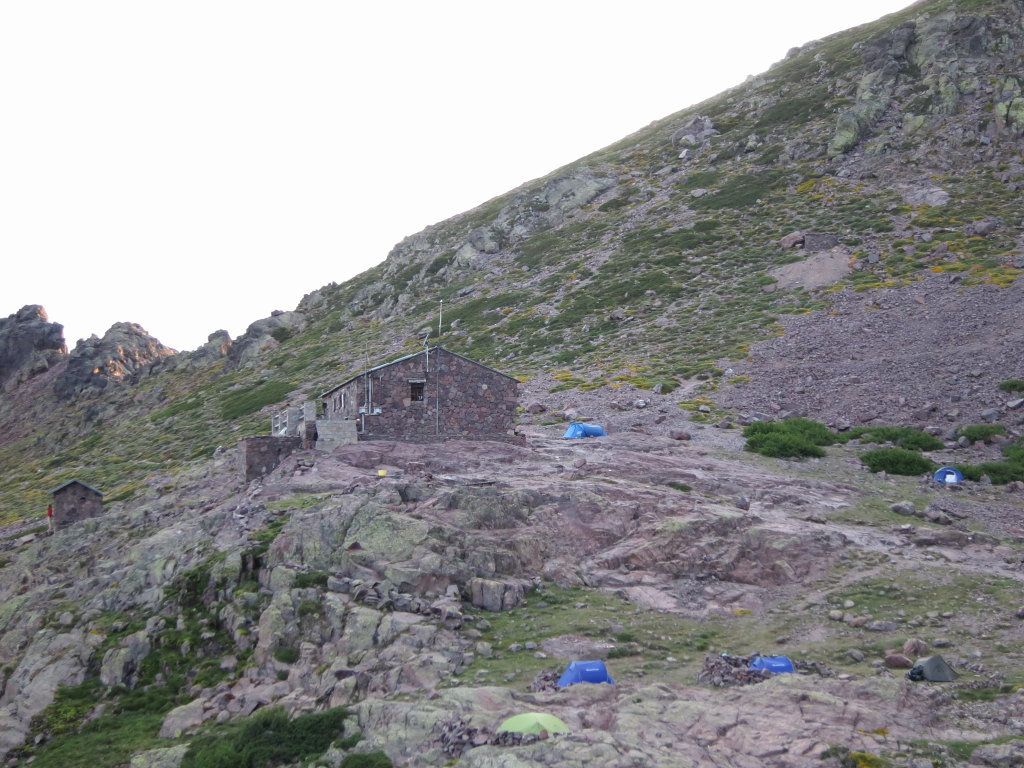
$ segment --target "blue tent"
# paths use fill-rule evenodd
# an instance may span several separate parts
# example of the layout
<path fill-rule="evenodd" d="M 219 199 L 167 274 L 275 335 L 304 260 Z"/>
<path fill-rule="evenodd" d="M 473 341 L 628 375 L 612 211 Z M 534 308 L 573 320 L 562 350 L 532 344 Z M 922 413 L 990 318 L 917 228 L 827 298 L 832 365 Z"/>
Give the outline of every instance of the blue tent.
<path fill-rule="evenodd" d="M 567 430 L 562 438 L 581 438 L 588 437 L 607 436 L 604 428 L 598 425 L 587 424 L 580 422 L 571 422 Z"/>
<path fill-rule="evenodd" d="M 561 687 L 566 687 L 573 684 L 585 682 L 590 683 L 615 683 L 602 660 L 593 660 L 591 661 L 573 661 L 568 664 L 557 684 Z"/>
<path fill-rule="evenodd" d="M 796 671 L 792 662 L 787 656 L 755 656 L 750 662 L 748 666 L 751 669 L 762 669 L 774 673 L 791 673 Z"/>
<path fill-rule="evenodd" d="M 943 466 L 936 471 L 933 476 L 933 481 L 948 484 L 959 484 L 963 482 L 963 476 L 961 472 L 954 467 L 948 466 Z"/>

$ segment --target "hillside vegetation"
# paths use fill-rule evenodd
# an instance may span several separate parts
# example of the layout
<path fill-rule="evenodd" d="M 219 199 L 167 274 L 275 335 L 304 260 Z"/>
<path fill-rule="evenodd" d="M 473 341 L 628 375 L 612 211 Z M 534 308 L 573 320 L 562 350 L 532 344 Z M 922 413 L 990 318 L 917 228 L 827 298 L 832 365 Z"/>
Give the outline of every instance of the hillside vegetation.
<path fill-rule="evenodd" d="M 174 354 L 131 323 L 66 353 L 41 309 L 26 306 L 0 330 L 35 328 L 36 347 L 0 349 L 0 750 L 13 765 L 178 766 L 583 766 L 698 765 L 843 766 L 1001 765 L 1024 759 L 1020 590 L 1023 559 L 1024 287 L 1024 8 L 1014 0 L 927 0 L 881 20 L 796 48 L 764 74 L 398 243 L 382 263 L 349 281 L 312 290 L 296 308 L 257 320 L 236 340 L 219 331 L 202 349 Z M 520 378 L 523 445 L 362 443 L 333 452 L 301 451 L 261 481 L 243 482 L 235 442 L 269 430 L 271 412 L 306 401 L 365 368 L 417 350 L 429 340 Z M 45 537 L 46 492 L 75 477 L 104 491 L 107 514 Z M 734 687 L 720 655 L 780 651 L 799 661 L 802 674 Z M 505 716 L 536 709 L 561 716 L 571 733 L 544 741 L 499 739 L 493 729 Z M 551 691 L 550 678 L 571 658 L 606 658 L 620 684 Z M 946 687 L 904 681 L 905 664 L 940 650 L 962 675 Z M 562 441 L 566 420 L 600 420 L 608 438 Z M 960 466 L 968 481 L 953 488 L 927 481 L 938 466 Z"/>

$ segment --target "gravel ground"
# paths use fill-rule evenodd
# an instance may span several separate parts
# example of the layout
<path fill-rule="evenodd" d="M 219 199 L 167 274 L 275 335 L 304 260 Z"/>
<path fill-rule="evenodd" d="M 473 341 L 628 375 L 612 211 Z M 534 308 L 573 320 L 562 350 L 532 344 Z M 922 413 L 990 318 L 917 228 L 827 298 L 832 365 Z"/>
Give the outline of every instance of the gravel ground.
<path fill-rule="evenodd" d="M 744 375 L 750 380 L 734 385 L 725 384 L 713 397 L 721 406 L 743 412 L 761 412 L 775 417 L 788 412 L 836 425 L 872 423 L 955 426 L 998 420 L 1018 434 L 1024 419 L 1024 407 L 1014 404 L 1022 395 L 1000 391 L 997 384 L 1008 379 L 1024 379 L 1024 282 L 1004 288 L 988 285 L 964 287 L 956 276 L 934 274 L 902 288 L 859 293 L 848 289 L 835 294 L 832 309 L 783 319 L 785 334 L 754 346 L 747 360 L 722 362 L 726 380 Z"/>

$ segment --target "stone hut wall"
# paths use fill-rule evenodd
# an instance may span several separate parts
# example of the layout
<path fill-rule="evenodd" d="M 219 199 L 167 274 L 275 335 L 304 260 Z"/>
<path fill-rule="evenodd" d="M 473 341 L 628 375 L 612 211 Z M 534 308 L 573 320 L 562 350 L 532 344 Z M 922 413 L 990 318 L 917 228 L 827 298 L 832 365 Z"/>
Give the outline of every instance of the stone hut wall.
<path fill-rule="evenodd" d="M 244 476 L 246 482 L 265 475 L 277 467 L 286 456 L 303 447 L 303 437 L 297 436 L 280 437 L 276 436 L 251 436 L 238 441 L 241 452 Z"/>
<path fill-rule="evenodd" d="M 102 513 L 103 498 L 101 494 L 79 483 L 73 483 L 60 489 L 54 493 L 52 501 L 53 510 L 52 525 L 54 530 L 78 521 L 98 516 Z"/>
<path fill-rule="evenodd" d="M 343 387 L 347 411 L 367 407 L 363 429 L 359 436 L 361 440 L 386 439 L 420 442 L 450 439 L 491 439 L 519 441 L 511 432 L 515 428 L 518 381 L 460 356 L 439 349 L 430 351 L 428 368 L 427 355 L 419 354 L 358 377 Z M 369 408 L 366 401 L 368 390 L 372 393 Z M 365 384 L 367 374 L 370 378 L 370 388 Z"/>

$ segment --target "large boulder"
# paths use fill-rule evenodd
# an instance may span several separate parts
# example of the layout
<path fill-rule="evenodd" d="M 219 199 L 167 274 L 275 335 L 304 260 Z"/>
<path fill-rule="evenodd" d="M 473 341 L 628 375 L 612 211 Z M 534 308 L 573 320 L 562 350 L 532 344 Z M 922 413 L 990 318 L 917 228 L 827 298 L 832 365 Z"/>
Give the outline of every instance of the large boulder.
<path fill-rule="evenodd" d="M 130 635 L 123 640 L 120 647 L 111 649 L 104 655 L 100 670 L 100 679 L 103 684 L 108 686 L 123 685 L 134 688 L 140 663 L 150 652 L 150 645 L 147 633 L 143 630 Z"/>
<path fill-rule="evenodd" d="M 247 327 L 246 331 L 226 349 L 227 356 L 232 363 L 240 365 L 257 360 L 261 351 L 275 346 L 305 329 L 306 325 L 306 317 L 302 312 L 274 310 L 270 316 L 253 322 Z M 214 342 L 213 336 L 210 342 Z"/>
<path fill-rule="evenodd" d="M 204 699 L 198 698 L 186 704 L 172 709 L 165 717 L 158 735 L 163 738 L 177 738 L 187 731 L 199 725 L 209 716 L 216 715 L 216 711 L 206 708 Z"/>
<path fill-rule="evenodd" d="M 473 578 L 467 584 L 467 589 L 470 594 L 470 600 L 473 605 L 494 612 L 511 609 L 521 604 L 523 600 L 527 584 L 517 580 L 497 580 L 481 578 Z"/>
<path fill-rule="evenodd" d="M 91 642 L 97 642 L 97 636 L 88 637 L 79 629 L 63 633 L 40 632 L 24 654 L 5 685 L 0 704 L 0 757 L 8 749 L 21 745 L 29 729 L 31 718 L 51 703 L 58 687 L 63 685 L 72 686 L 84 682 L 88 660 L 92 653 Z"/>

